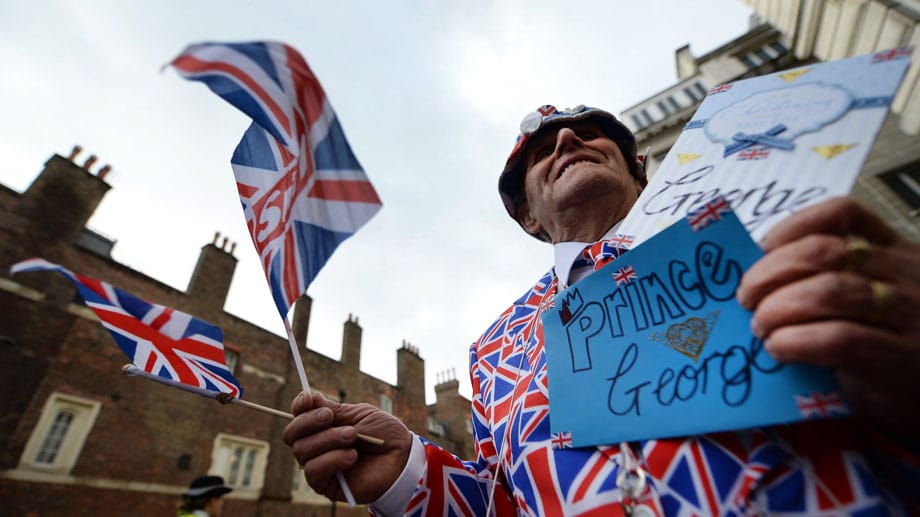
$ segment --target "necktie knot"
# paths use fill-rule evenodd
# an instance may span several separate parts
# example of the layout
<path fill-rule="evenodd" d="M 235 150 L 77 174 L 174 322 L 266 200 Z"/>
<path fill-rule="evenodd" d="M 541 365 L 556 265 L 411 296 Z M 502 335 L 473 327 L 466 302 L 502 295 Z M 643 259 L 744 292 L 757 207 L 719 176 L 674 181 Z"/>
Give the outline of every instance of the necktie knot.
<path fill-rule="evenodd" d="M 585 247 L 582 252 L 581 261 L 584 265 L 593 265 L 594 270 L 597 270 L 608 264 L 628 250 L 627 249 L 617 247 L 613 241 L 617 239 L 610 239 L 612 240 L 599 241 L 591 245 Z"/>

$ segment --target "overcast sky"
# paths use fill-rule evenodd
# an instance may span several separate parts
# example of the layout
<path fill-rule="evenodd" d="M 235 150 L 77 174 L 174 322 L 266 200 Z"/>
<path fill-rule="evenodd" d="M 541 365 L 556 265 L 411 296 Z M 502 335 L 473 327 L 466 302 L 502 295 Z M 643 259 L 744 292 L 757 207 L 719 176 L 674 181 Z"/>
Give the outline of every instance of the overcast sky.
<path fill-rule="evenodd" d="M 114 169 L 107 179 L 112 187 L 88 226 L 116 240 L 114 259 L 184 291 L 201 249 L 219 231 L 237 244 L 238 265 L 225 309 L 282 336 L 284 332 L 246 229 L 228 160 L 250 120 L 199 83 L 184 81 L 173 70 L 159 71 L 188 44 L 207 41 L 279 40 L 298 48 L 318 76 L 354 150 L 383 201 L 383 210 L 338 249 L 308 291 L 314 300 L 307 347 L 339 359 L 343 322 L 353 313 L 363 328 L 362 371 L 395 384 L 395 352 L 404 338 L 419 348 L 426 365 L 428 399 L 432 400 L 436 372 L 453 369 L 468 397 L 467 353 L 469 344 L 552 264 L 551 247 L 525 235 L 505 213 L 496 190 L 497 177 L 512 146 L 521 117 L 541 104 L 600 106 L 617 113 L 676 82 L 674 51 L 687 43 L 697 57 L 746 32 L 750 11 L 740 0 L 448 1 L 126 1 L 3 0 L 0 4 L 0 114 L 0 183 L 24 191 L 53 153 L 67 155 L 74 143 L 95 154 Z"/>

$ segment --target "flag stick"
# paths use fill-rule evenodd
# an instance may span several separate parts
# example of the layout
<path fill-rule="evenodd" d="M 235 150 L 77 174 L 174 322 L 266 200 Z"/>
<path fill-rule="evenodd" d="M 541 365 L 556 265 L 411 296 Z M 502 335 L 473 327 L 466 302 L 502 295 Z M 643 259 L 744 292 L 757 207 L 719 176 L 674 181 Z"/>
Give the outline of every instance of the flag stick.
<path fill-rule="evenodd" d="M 286 418 L 291 420 L 295 417 L 292 414 L 262 405 L 233 397 L 226 393 L 216 392 L 192 386 L 154 375 L 142 370 L 131 364 L 127 364 L 122 367 L 124 375 L 140 377 L 208 398 L 214 399 L 223 404 L 232 403 L 269 414 Z M 356 433 L 356 439 L 372 445 L 380 446 L 384 444 L 383 440 L 378 438 L 360 433 Z"/>
<path fill-rule="evenodd" d="M 302 386 L 304 392 L 310 395 L 311 391 L 302 362 L 299 351 L 293 332 L 286 315 L 282 316 L 292 354 L 295 364 Z M 336 478 L 349 507 L 353 508 L 356 506 L 356 502 L 344 477 L 341 472 L 336 472 Z"/>
<path fill-rule="evenodd" d="M 308 395 L 312 393 L 300 355 L 299 350 L 290 325 L 286 316 L 283 316 L 283 321 L 291 351 L 295 364 L 303 389 Z"/>

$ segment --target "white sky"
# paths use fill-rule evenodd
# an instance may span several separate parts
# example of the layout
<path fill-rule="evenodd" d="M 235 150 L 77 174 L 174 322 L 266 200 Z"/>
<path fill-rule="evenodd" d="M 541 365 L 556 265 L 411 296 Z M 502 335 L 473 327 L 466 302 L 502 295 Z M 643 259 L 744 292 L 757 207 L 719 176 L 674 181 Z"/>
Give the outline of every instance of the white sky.
<path fill-rule="evenodd" d="M 745 32 L 750 11 L 740 0 L 573 0 L 304 2 L 300 1 L 103 1 L 3 0 L 0 4 L 0 182 L 22 192 L 54 152 L 66 156 L 75 143 L 84 147 L 79 163 L 92 152 L 114 169 L 107 179 L 112 187 L 88 226 L 116 240 L 114 259 L 184 291 L 201 249 L 219 231 L 237 243 L 238 265 L 225 309 L 280 335 L 285 335 L 246 230 L 228 160 L 250 120 L 204 87 L 159 69 L 191 42 L 279 40 L 298 48 L 321 81 L 354 150 L 383 201 L 383 210 L 338 249 L 308 291 L 314 300 L 307 347 L 338 359 L 344 322 L 352 312 L 363 328 L 361 370 L 394 384 L 396 377 L 396 350 L 404 338 L 416 346 L 425 360 L 429 401 L 437 372 L 453 369 L 468 397 L 467 352 L 469 344 L 552 264 L 551 247 L 525 235 L 505 213 L 497 193 L 497 178 L 524 114 L 547 102 L 562 107 L 587 104 L 618 112 L 676 82 L 674 50 L 688 43 L 697 57 Z"/>

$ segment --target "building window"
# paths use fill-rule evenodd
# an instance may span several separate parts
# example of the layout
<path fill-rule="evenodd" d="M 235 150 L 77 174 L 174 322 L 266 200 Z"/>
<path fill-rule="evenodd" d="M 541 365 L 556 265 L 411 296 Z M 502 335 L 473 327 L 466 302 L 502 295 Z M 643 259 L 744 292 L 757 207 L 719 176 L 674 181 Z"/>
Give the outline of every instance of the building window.
<path fill-rule="evenodd" d="M 238 489 L 255 491 L 262 488 L 269 449 L 268 442 L 223 433 L 219 433 L 215 439 L 212 454 L 211 468 L 208 473 L 224 477 L 227 485 Z"/>
<path fill-rule="evenodd" d="M 742 56 L 741 55 L 740 60 L 745 66 L 748 70 L 750 70 L 755 69 L 758 65 L 748 56 Z"/>
<path fill-rule="evenodd" d="M 226 347 L 225 346 L 224 350 L 226 362 L 227 366 L 231 373 L 235 375 L 237 366 L 239 362 L 239 353 L 236 351 Z"/>
<path fill-rule="evenodd" d="M 68 409 L 57 413 L 51 426 L 40 447 L 35 459 L 35 463 L 52 465 L 57 456 L 66 434 L 75 416 L 73 412 Z"/>
<path fill-rule="evenodd" d="M 759 58 L 765 63 L 771 62 L 773 58 L 770 54 L 769 55 L 765 49 L 761 48 L 754 51 L 754 52 L 757 56 Z"/>
<path fill-rule="evenodd" d="M 659 109 L 663 114 L 663 115 L 666 119 L 670 114 L 670 111 L 663 101 L 657 101 L 656 104 Z"/>
<path fill-rule="evenodd" d="M 651 125 L 652 125 L 654 121 L 647 110 L 643 108 L 640 112 L 641 116 L 642 116 L 646 126 Z"/>
<path fill-rule="evenodd" d="M 693 88 L 697 91 L 698 94 L 700 99 L 705 98 L 708 94 L 708 90 L 702 83 L 698 82 L 693 84 Z"/>
<path fill-rule="evenodd" d="M 644 125 L 643 121 L 639 118 L 637 114 L 630 115 L 633 124 L 637 130 L 641 129 L 645 126 Z"/>
<path fill-rule="evenodd" d="M 701 83 L 697 82 L 687 87 L 683 88 L 684 93 L 690 98 L 692 105 L 707 97 L 708 91 Z"/>
<path fill-rule="evenodd" d="M 314 491 L 306 481 L 302 469 L 295 460 L 293 463 L 293 474 L 291 488 L 291 492 L 292 502 L 297 503 L 320 505 L 328 504 L 330 501 L 323 496 Z"/>
<path fill-rule="evenodd" d="M 906 167 L 882 174 L 878 177 L 890 188 L 915 212 L 920 208 L 920 163 L 915 163 Z"/>
<path fill-rule="evenodd" d="M 67 474 L 73 468 L 98 414 L 101 406 L 97 401 L 60 393 L 53 393 L 47 400 L 40 416 L 20 459 L 20 467 L 29 468 L 36 468 L 46 471 Z"/>
<path fill-rule="evenodd" d="M 666 100 L 667 100 L 669 104 L 673 109 L 674 111 L 678 111 L 681 109 L 679 105 L 673 96 L 668 96 Z"/>
<path fill-rule="evenodd" d="M 438 436 L 445 436 L 445 428 L 443 424 L 432 417 L 428 417 L 428 429 L 431 434 Z"/>
<path fill-rule="evenodd" d="M 388 413 L 393 414 L 393 404 L 391 399 L 388 396 L 380 394 L 380 409 Z"/>
<path fill-rule="evenodd" d="M 777 55 L 780 56 L 785 55 L 788 51 L 785 45 L 778 41 L 774 41 L 769 44 L 772 49 L 776 51 Z"/>

